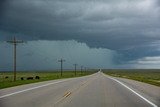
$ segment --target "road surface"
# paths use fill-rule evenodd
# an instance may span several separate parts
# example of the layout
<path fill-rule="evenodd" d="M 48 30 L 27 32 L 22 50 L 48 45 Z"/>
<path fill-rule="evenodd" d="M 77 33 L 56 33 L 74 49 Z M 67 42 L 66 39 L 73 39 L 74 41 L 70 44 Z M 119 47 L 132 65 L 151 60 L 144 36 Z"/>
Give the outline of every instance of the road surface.
<path fill-rule="evenodd" d="M 114 78 L 106 75 L 100 72 L 87 76 L 68 79 L 56 80 L 25 85 L 19 86 L 14 87 L 0 90 L 0 107 L 156 107 L 160 106 L 160 88 L 158 87 L 139 82 L 131 80 L 126 79 Z M 145 87 L 145 89 L 142 88 Z"/>

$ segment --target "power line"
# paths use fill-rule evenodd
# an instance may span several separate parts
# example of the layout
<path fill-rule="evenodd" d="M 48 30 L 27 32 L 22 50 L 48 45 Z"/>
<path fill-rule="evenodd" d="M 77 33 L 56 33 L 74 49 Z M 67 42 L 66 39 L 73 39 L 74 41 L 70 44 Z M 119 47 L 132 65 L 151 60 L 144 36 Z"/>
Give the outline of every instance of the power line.
<path fill-rule="evenodd" d="M 62 77 L 63 69 L 63 62 L 65 62 L 65 60 L 63 59 L 61 59 L 57 61 L 61 63 L 61 75 Z"/>
<path fill-rule="evenodd" d="M 13 51 L 14 61 L 13 65 L 14 69 L 13 67 L 14 77 L 14 81 L 16 81 L 16 73 L 17 67 L 16 69 L 17 63 L 16 59 L 17 57 L 16 53 L 17 55 L 17 46 L 16 48 L 17 44 L 23 43 L 23 41 L 21 40 L 16 40 L 15 36 L 13 39 L 14 40 L 6 41 L 9 43 L 13 44 L 13 49 L 14 53 Z"/>
<path fill-rule="evenodd" d="M 76 70 L 78 64 L 73 64 L 75 67 L 75 77 L 77 73 Z"/>

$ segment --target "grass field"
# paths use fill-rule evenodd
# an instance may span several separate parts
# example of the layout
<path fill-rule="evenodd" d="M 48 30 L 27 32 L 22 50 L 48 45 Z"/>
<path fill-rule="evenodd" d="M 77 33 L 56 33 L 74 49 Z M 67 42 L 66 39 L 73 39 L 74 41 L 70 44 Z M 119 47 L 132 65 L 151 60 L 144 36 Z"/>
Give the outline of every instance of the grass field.
<path fill-rule="evenodd" d="M 26 84 L 38 82 L 44 81 L 57 79 L 68 78 L 83 76 L 88 75 L 94 73 L 94 71 L 90 72 L 92 71 L 89 71 L 84 73 L 83 71 L 82 75 L 80 71 L 77 71 L 77 75 L 75 77 L 74 71 L 66 71 L 64 72 L 63 73 L 62 77 L 61 77 L 59 72 L 18 72 L 17 74 L 17 78 L 15 79 L 17 79 L 14 83 L 13 78 L 13 73 L 11 72 L 0 72 L 0 89 L 14 86 Z M 41 78 L 39 79 L 27 80 L 27 77 L 36 77 L 34 76 L 38 76 Z M 25 80 L 21 80 L 21 77 L 25 78 L 23 79 Z M 9 78 L 6 78 L 7 77 Z"/>
<path fill-rule="evenodd" d="M 135 80 L 147 83 L 158 86 L 160 86 L 160 70 L 103 70 L 104 72 L 105 73 L 111 76 L 126 78 Z"/>

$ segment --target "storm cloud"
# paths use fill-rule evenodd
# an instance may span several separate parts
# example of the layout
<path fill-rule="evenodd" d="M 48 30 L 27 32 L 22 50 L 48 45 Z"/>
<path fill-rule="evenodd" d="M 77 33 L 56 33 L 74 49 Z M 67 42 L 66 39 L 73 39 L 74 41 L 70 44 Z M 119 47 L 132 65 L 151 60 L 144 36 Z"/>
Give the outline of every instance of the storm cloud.
<path fill-rule="evenodd" d="M 105 48 L 116 51 L 117 53 L 121 54 L 119 57 L 120 63 L 124 63 L 124 62 L 143 58 L 148 56 L 152 57 L 156 56 L 160 56 L 160 52 L 158 49 L 159 45 L 154 45 L 160 43 L 160 4 L 159 0 L 2 0 L 0 3 L 0 40 L 3 41 L 8 40 L 15 36 L 20 39 L 28 41 L 45 40 L 75 40 L 79 42 L 86 43 L 89 47 L 94 48 Z"/>

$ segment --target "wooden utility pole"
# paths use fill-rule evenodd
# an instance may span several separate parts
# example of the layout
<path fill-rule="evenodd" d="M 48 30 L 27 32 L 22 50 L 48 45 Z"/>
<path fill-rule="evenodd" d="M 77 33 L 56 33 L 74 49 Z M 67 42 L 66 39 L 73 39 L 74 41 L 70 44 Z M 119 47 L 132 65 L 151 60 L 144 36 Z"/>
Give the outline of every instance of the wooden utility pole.
<path fill-rule="evenodd" d="M 61 75 L 62 77 L 63 69 L 63 62 L 65 62 L 65 60 L 63 59 L 61 59 L 57 61 L 61 63 Z"/>
<path fill-rule="evenodd" d="M 16 62 L 17 56 L 16 57 L 17 54 L 17 46 L 16 48 L 17 44 L 22 43 L 24 42 L 21 40 L 16 40 L 15 36 L 13 39 L 14 40 L 6 41 L 9 43 L 13 44 L 13 67 L 14 77 L 14 81 L 16 81 L 16 73 L 17 67 L 16 69 L 17 64 L 17 60 Z"/>
<path fill-rule="evenodd" d="M 75 77 L 77 73 L 76 70 L 78 64 L 73 64 L 75 67 Z"/>

